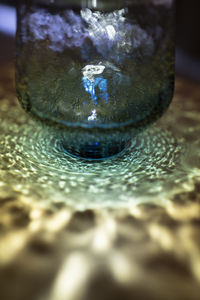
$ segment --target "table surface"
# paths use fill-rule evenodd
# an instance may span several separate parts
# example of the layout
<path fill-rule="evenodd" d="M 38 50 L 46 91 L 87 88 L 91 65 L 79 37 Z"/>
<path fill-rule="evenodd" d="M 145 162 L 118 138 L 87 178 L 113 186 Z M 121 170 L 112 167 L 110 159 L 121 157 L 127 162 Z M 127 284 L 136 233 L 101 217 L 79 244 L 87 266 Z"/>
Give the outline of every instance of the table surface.
<path fill-rule="evenodd" d="M 4 300 L 91 300 L 122 300 L 145 299 L 152 300 L 173 299 L 190 300 L 199 299 L 200 291 L 200 130 L 200 89 L 197 84 L 179 77 L 176 81 L 176 92 L 172 103 L 166 114 L 154 125 L 136 138 L 131 149 L 121 157 L 105 162 L 92 164 L 71 158 L 59 152 L 56 146 L 56 138 L 52 130 L 33 120 L 25 113 L 17 102 L 14 86 L 14 70 L 12 64 L 3 64 L 0 69 L 0 116 L 1 120 L 0 139 L 0 297 Z"/>

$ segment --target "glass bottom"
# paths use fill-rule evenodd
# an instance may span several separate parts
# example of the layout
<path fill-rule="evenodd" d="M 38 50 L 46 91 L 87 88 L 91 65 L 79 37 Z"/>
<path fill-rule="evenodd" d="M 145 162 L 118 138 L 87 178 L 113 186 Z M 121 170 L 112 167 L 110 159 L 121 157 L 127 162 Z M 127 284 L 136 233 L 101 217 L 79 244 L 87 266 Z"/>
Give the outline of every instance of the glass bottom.
<path fill-rule="evenodd" d="M 116 143 L 106 142 L 97 142 L 89 143 L 85 142 L 84 144 L 74 143 L 62 142 L 62 147 L 65 152 L 70 155 L 76 158 L 93 161 L 100 161 L 113 158 L 123 153 L 130 145 L 130 141 L 128 142 L 120 142 L 120 141 Z"/>

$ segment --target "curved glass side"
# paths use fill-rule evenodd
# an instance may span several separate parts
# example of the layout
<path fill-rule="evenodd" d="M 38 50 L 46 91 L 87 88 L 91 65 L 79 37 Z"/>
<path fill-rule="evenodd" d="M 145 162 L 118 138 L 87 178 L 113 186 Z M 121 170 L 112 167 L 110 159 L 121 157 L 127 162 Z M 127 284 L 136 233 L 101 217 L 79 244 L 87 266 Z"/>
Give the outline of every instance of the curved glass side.
<path fill-rule="evenodd" d="M 115 8 L 112 1 L 108 2 L 113 8 L 109 11 L 103 9 L 104 1 L 77 1 L 77 5 L 71 5 L 71 1 L 54 1 L 54 5 L 47 5 L 46 1 L 30 1 L 19 6 L 18 14 L 16 81 L 18 97 L 26 110 L 41 119 L 60 127 L 61 137 L 65 149 L 74 155 L 91 158 L 101 158 L 114 155 L 122 150 L 130 141 L 135 134 L 160 117 L 170 103 L 173 94 L 174 74 L 173 8 L 173 1 L 142 0 L 144 1 L 117 1 Z M 88 4 L 96 2 L 96 8 Z M 103 6 L 101 10 L 97 8 L 99 4 Z"/>

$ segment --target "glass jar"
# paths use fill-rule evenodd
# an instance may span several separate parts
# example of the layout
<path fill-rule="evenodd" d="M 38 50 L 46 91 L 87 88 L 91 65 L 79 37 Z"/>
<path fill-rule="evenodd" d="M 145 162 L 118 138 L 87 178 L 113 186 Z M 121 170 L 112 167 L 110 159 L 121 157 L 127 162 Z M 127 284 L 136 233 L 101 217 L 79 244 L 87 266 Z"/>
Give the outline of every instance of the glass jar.
<path fill-rule="evenodd" d="M 30 0 L 21 2 L 18 8 L 17 50 L 16 61 L 16 85 L 18 97 L 24 108 L 33 115 L 58 129 L 60 144 L 63 150 L 75 156 L 90 159 L 103 159 L 120 153 L 129 146 L 135 135 L 160 117 L 167 108 L 173 96 L 174 78 L 174 31 L 173 24 L 174 7 L 173 0 L 58 0 Z"/>

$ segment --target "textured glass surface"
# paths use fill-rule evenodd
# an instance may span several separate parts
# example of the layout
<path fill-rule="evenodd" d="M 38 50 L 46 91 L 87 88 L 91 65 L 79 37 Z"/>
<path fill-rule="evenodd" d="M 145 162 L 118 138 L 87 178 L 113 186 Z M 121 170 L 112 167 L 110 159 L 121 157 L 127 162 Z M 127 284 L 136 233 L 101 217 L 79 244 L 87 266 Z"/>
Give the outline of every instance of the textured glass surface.
<path fill-rule="evenodd" d="M 172 98 L 174 73 L 173 32 L 173 1 L 162 1 L 148 0 L 132 1 L 74 1 L 52 1 L 30 1 L 19 6 L 18 15 L 17 58 L 17 66 L 16 79 L 18 96 L 26 110 L 30 111 L 35 116 L 59 126 L 58 134 L 63 148 L 75 155 L 91 158 L 101 158 L 114 155 L 130 144 L 130 140 L 141 130 L 158 118 L 168 106 Z"/>

